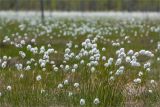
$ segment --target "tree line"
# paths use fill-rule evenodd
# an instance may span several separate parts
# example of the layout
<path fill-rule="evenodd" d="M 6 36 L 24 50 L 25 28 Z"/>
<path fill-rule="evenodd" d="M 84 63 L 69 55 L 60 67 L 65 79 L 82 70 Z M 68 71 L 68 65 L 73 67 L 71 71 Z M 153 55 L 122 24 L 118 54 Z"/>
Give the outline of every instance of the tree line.
<path fill-rule="evenodd" d="M 159 11 L 160 9 L 160 0 L 43 0 L 45 10 L 49 10 L 54 11 L 58 10 L 61 11 L 108 11 L 106 10 L 122 11 L 126 10 L 127 11 Z M 0 0 L 0 10 L 39 10 L 40 8 L 40 0 Z"/>

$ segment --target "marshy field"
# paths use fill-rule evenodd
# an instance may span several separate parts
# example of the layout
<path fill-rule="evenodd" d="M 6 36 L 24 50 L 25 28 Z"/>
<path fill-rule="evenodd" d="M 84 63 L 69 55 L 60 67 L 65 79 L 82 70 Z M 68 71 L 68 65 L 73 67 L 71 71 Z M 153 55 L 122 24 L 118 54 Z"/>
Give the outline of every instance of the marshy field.
<path fill-rule="evenodd" d="M 61 13 L 56 12 L 52 13 L 45 13 L 46 17 L 42 23 L 38 13 L 34 12 L 27 13 L 22 11 L 18 13 L 10 11 L 11 12 L 0 12 L 0 107 L 82 107 L 160 107 L 160 17 L 160 13 L 113 13 L 115 12 L 105 13 L 69 13 L 65 12 Z"/>

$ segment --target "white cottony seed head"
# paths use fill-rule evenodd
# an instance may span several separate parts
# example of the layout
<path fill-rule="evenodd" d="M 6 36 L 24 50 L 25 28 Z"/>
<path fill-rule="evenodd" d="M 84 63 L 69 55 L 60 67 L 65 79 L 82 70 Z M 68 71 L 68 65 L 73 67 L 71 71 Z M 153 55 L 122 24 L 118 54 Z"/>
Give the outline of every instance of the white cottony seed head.
<path fill-rule="evenodd" d="M 93 102 L 93 103 L 97 105 L 98 104 L 100 103 L 99 98 L 95 98 Z"/>
<path fill-rule="evenodd" d="M 36 78 L 37 81 L 40 81 L 42 79 L 41 76 L 42 75 L 38 75 Z"/>
<path fill-rule="evenodd" d="M 80 99 L 80 105 L 85 105 L 85 99 Z"/>
<path fill-rule="evenodd" d="M 11 91 L 12 87 L 11 86 L 7 86 L 7 90 L 10 91 Z"/>

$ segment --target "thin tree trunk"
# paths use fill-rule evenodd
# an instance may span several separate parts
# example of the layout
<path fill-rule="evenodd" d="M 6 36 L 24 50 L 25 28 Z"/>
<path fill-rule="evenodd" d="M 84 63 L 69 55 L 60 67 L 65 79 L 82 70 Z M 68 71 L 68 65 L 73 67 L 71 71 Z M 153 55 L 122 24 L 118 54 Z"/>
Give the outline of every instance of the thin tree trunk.
<path fill-rule="evenodd" d="M 40 4 L 41 12 L 41 20 L 44 25 L 44 0 L 40 0 Z"/>

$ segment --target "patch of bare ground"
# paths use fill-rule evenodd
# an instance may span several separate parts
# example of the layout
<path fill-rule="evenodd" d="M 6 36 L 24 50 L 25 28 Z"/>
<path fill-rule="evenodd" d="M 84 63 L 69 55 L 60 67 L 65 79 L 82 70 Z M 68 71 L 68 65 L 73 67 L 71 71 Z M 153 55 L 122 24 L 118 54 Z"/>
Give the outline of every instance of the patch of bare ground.
<path fill-rule="evenodd" d="M 14 107 L 10 105 L 11 104 L 4 103 L 6 104 L 0 104 L 0 107 Z"/>
<path fill-rule="evenodd" d="M 144 102 L 141 100 L 137 101 L 129 101 L 125 102 L 125 107 L 145 107 Z"/>
<path fill-rule="evenodd" d="M 11 67 L 16 66 L 14 65 L 20 62 L 20 59 L 17 57 L 13 57 L 10 59 L 5 61 L 7 61 L 7 66 Z M 2 64 L 3 60 L 0 62 L 0 64 Z"/>
<path fill-rule="evenodd" d="M 144 86 L 137 86 L 137 85 L 133 83 L 129 83 L 124 86 L 124 90 L 123 93 L 126 99 L 125 103 L 125 107 L 144 107 L 144 103 L 143 100 L 135 100 L 134 98 L 138 96 L 140 96 L 144 93 L 146 92 L 146 87 Z"/>
<path fill-rule="evenodd" d="M 10 61 L 9 59 L 7 63 L 8 65 L 9 66 L 13 66 L 19 62 L 19 58 L 18 57 L 15 57 L 11 58 Z"/>
<path fill-rule="evenodd" d="M 126 99 L 126 100 L 124 104 L 125 104 L 125 107 L 146 107 L 146 106 L 143 100 L 142 99 L 136 100 L 135 101 L 135 97 L 139 97 L 147 93 L 148 93 L 148 86 L 149 87 L 150 87 L 149 89 L 158 90 L 156 89 L 160 90 L 160 85 L 159 87 L 160 81 L 156 82 L 152 84 L 148 81 L 146 85 L 143 86 L 139 85 L 139 86 L 133 83 L 129 83 L 124 86 L 123 96 L 124 95 Z M 160 99 L 159 101 L 154 103 L 153 106 L 154 107 L 160 107 L 159 104 L 160 106 Z"/>

